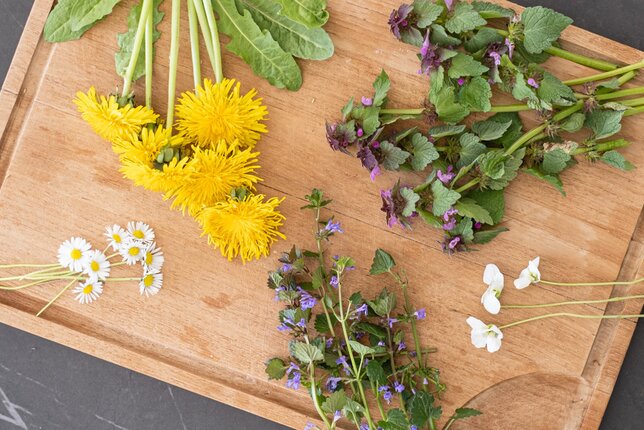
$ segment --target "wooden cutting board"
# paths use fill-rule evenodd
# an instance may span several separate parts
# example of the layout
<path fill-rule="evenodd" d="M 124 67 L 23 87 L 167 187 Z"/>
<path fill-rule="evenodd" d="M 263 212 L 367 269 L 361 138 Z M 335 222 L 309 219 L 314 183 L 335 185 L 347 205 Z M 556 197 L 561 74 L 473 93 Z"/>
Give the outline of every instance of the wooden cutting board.
<path fill-rule="evenodd" d="M 384 66 L 392 80 L 391 106 L 417 105 L 427 82 L 418 76 L 415 52 L 389 35 L 386 16 L 400 1 L 352 0 L 330 2 L 331 18 L 327 28 L 336 44 L 336 55 L 327 62 L 302 62 L 305 86 L 297 93 L 278 90 L 254 76 L 238 58 L 225 54 L 225 75 L 240 79 L 246 89 L 257 87 L 270 111 L 269 132 L 260 143 L 263 183 L 261 191 L 271 196 L 287 196 L 281 208 L 288 219 L 284 230 L 289 239 L 275 244 L 271 257 L 247 264 L 229 263 L 206 245 L 195 222 L 175 211 L 159 195 L 136 187 L 117 173 L 118 159 L 79 117 L 72 102 L 75 92 L 93 85 L 105 94 L 121 83 L 114 71 L 115 33 L 123 31 L 131 0 L 120 3 L 111 16 L 77 41 L 53 45 L 42 40 L 42 29 L 53 0 L 37 0 L 0 96 L 0 261 L 54 261 L 58 243 L 76 234 L 99 244 L 105 225 L 141 219 L 153 225 L 166 256 L 165 284 L 161 294 L 145 300 L 134 284 L 109 285 L 98 303 L 80 307 L 68 293 L 40 318 L 33 316 L 62 286 L 49 285 L 20 292 L 0 292 L 0 321 L 93 355 L 298 429 L 314 414 L 306 391 L 292 392 L 280 382 L 267 382 L 262 362 L 273 356 L 285 355 L 287 337 L 275 330 L 278 307 L 264 281 L 278 254 L 295 243 L 311 245 L 309 214 L 299 212 L 303 195 L 318 186 L 334 199 L 333 210 L 347 232 L 336 240 L 335 253 L 353 254 L 359 265 L 352 286 L 376 290 L 382 280 L 365 278 L 374 248 L 388 249 L 403 264 L 410 278 L 414 303 L 428 309 L 429 318 L 421 327 L 426 343 L 438 348 L 431 365 L 438 367 L 448 388 L 444 401 L 445 414 L 464 404 L 480 408 L 485 414 L 460 424 L 458 428 L 541 429 L 598 428 L 636 323 L 631 320 L 614 321 L 551 319 L 507 330 L 502 350 L 494 355 L 472 348 L 465 319 L 471 314 L 490 322 L 480 304 L 483 266 L 495 261 L 511 280 L 532 256 L 541 255 L 543 277 L 565 281 L 630 279 L 639 274 L 644 250 L 644 228 L 641 221 L 643 168 L 625 174 L 602 164 L 582 163 L 563 174 L 568 198 L 534 178 L 523 175 L 508 188 L 506 226 L 511 230 L 477 252 L 448 257 L 438 249 L 439 232 L 418 224 L 413 232 L 386 228 L 380 210 L 379 189 L 391 186 L 397 177 L 389 172 L 372 182 L 356 160 L 331 151 L 324 139 L 324 121 L 333 120 L 348 97 L 369 94 L 372 80 Z M 644 53 L 576 28 L 564 33 L 563 44 L 574 51 L 628 64 L 643 59 Z M 503 298 L 509 302 L 543 302 L 619 295 L 642 290 L 638 288 L 530 288 L 521 292 L 508 287 Z M 165 109 L 169 19 L 165 19 L 154 72 L 157 86 L 153 105 L 163 113 Z M 643 116 L 626 118 L 621 135 L 635 143 L 622 152 L 636 164 L 644 164 Z M 178 89 L 187 90 L 192 84 L 186 22 L 184 18 Z M 590 313 L 639 313 L 642 302 L 577 307 L 576 311 Z M 563 79 L 591 74 L 589 69 L 553 58 L 545 66 Z M 503 323 L 539 312 L 503 312 L 495 321 Z M 523 117 L 530 124 L 537 119 L 530 112 Z"/>

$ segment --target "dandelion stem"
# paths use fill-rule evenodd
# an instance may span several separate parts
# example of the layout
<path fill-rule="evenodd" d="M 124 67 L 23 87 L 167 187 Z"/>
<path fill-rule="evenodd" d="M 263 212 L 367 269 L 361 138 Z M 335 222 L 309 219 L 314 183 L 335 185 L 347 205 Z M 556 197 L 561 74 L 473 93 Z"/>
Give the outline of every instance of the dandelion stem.
<path fill-rule="evenodd" d="M 171 25 L 171 39 L 170 54 L 169 69 L 168 92 L 166 127 L 169 131 L 172 129 L 174 120 L 174 115 L 177 69 L 178 65 L 179 43 L 180 11 L 180 0 L 172 0 Z"/>
<path fill-rule="evenodd" d="M 631 285 L 639 283 L 644 281 L 644 276 L 630 281 L 618 281 L 596 282 L 586 282 L 582 283 L 576 282 L 558 282 L 554 281 L 540 280 L 539 282 L 544 284 L 562 286 L 603 286 L 626 285 Z"/>
<path fill-rule="evenodd" d="M 630 296 L 614 297 L 609 299 L 587 300 L 579 300 L 558 302 L 539 304 L 529 304 L 525 305 L 519 304 L 502 305 L 501 308 L 508 309 L 522 309 L 541 308 L 561 306 L 571 305 L 592 304 L 603 303 L 618 302 L 633 299 L 639 299 L 644 298 L 644 295 L 634 295 Z"/>
<path fill-rule="evenodd" d="M 201 0 L 190 0 L 192 3 L 198 19 L 200 29 L 203 36 L 206 48 L 213 71 L 216 69 L 215 55 L 214 50 L 210 28 L 205 14 L 204 5 Z"/>
<path fill-rule="evenodd" d="M 51 300 L 35 315 L 38 317 L 52 304 L 66 291 L 72 286 L 75 281 L 76 280 L 72 280 Z"/>
<path fill-rule="evenodd" d="M 584 84 L 584 83 L 602 80 L 616 76 L 621 75 L 627 72 L 644 68 L 644 60 L 639 62 L 602 73 L 597 74 L 575 79 L 564 81 L 563 83 L 570 86 Z"/>
<path fill-rule="evenodd" d="M 153 53 L 153 3 L 150 2 L 148 14 L 146 22 L 145 33 L 145 95 L 146 105 L 148 108 L 152 108 L 152 104 L 151 99 L 152 95 Z"/>
<path fill-rule="evenodd" d="M 204 0 L 203 2 L 205 6 L 205 11 L 210 29 L 212 39 L 214 54 L 214 71 L 217 84 L 218 83 L 222 82 L 223 78 L 221 51 L 221 45 L 219 39 L 219 34 L 216 20 L 215 18 L 211 0 Z"/>
<path fill-rule="evenodd" d="M 188 0 L 187 5 L 189 21 L 190 40 L 191 48 L 191 54 L 194 84 L 195 90 L 201 85 L 201 66 L 200 59 L 198 18 L 197 17 L 194 4 L 192 0 Z"/>
<path fill-rule="evenodd" d="M 123 98 L 129 96 L 133 77 L 143 40 L 147 21 L 147 17 L 150 12 L 152 5 L 152 0 L 143 0 L 138 24 L 132 48 L 132 51 L 124 79 L 124 84 L 122 94 Z"/>
<path fill-rule="evenodd" d="M 541 315 L 511 323 L 498 327 L 501 330 L 522 324 L 542 319 L 557 317 L 568 317 L 586 319 L 616 319 L 639 318 L 644 317 L 644 314 L 626 315 L 594 315 L 580 314 L 561 312 L 563 313 L 554 313 Z"/>

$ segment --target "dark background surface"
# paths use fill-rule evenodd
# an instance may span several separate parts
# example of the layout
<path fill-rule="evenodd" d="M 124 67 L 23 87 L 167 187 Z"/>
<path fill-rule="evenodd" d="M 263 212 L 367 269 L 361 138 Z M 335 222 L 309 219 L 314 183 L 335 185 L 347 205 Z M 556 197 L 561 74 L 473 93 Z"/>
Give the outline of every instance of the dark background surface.
<path fill-rule="evenodd" d="M 4 325 L 0 324 L 0 430 L 60 429 L 65 430 L 232 430 L 278 430 L 284 427 L 222 404 Z M 644 50 L 642 24 L 644 0 L 517 0 L 524 6 L 542 5 L 553 8 L 573 18 L 576 25 L 639 49 Z M 604 430 L 638 430 L 644 428 L 644 366 L 640 365 L 644 357 L 644 324 L 640 320 L 601 427 Z M 32 4 L 31 0 L 0 0 L 0 82 L 4 78 Z"/>

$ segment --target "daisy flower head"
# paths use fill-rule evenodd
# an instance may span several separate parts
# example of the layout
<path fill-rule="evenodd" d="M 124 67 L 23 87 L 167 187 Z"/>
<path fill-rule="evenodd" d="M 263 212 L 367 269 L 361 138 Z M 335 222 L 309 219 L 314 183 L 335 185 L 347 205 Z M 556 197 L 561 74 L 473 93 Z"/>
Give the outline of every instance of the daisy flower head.
<path fill-rule="evenodd" d="M 256 163 L 258 154 L 250 149 L 242 150 L 227 145 L 222 141 L 213 149 L 202 149 L 196 146 L 190 161 L 186 165 L 183 184 L 171 192 L 166 194 L 166 198 L 175 198 L 171 207 L 179 207 L 184 213 L 187 209 L 193 216 L 204 207 L 209 206 L 226 199 L 232 189 L 239 188 L 246 188 L 251 189 L 260 179 L 255 174 L 255 170 L 259 167 Z"/>
<path fill-rule="evenodd" d="M 106 280 L 110 273 L 111 265 L 104 253 L 97 250 L 88 251 L 88 255 L 85 264 L 84 274 L 88 275 L 88 282 L 95 282 L 99 280 L 103 281 Z"/>
<path fill-rule="evenodd" d="M 102 95 L 98 96 L 94 87 L 91 87 L 87 93 L 78 92 L 74 101 L 82 117 L 100 137 L 110 142 L 115 142 L 122 138 L 126 137 L 131 133 L 139 133 L 143 125 L 150 123 L 155 123 L 158 117 L 152 110 L 144 106 L 139 106 L 135 107 L 128 103 L 121 107 L 115 95 L 107 97 Z"/>
<path fill-rule="evenodd" d="M 72 237 L 71 239 L 67 240 L 60 245 L 58 252 L 58 260 L 61 266 L 69 269 L 74 272 L 83 272 L 85 265 L 91 246 L 85 239 L 78 237 Z"/>
<path fill-rule="evenodd" d="M 145 271 L 143 276 L 140 281 L 139 286 L 140 294 L 148 297 L 154 295 L 158 293 L 162 287 L 163 281 L 163 277 L 162 273 L 158 272 L 153 272 Z"/>
<path fill-rule="evenodd" d="M 161 249 L 156 246 L 156 243 L 153 242 L 146 248 L 142 263 L 144 267 L 147 272 L 160 272 L 164 263 L 164 257 Z"/>
<path fill-rule="evenodd" d="M 155 234 L 152 228 L 147 224 L 143 222 L 139 221 L 129 221 L 127 227 L 127 231 L 133 240 L 148 243 L 153 243 L 155 236 Z"/>
<path fill-rule="evenodd" d="M 205 78 L 203 85 L 193 92 L 189 91 L 182 94 L 176 107 L 177 129 L 194 141 L 199 147 L 207 148 L 221 140 L 233 143 L 236 139 L 243 147 L 253 147 L 260 137 L 260 133 L 267 133 L 267 128 L 262 122 L 267 116 L 267 108 L 262 103 L 262 98 L 256 98 L 257 92 L 254 88 L 242 96 L 240 89 L 240 83 L 232 79 L 225 79 L 220 83 L 214 83 Z"/>
<path fill-rule="evenodd" d="M 106 227 L 105 235 L 108 240 L 108 246 L 112 248 L 114 251 L 118 251 L 122 245 L 127 239 L 129 237 L 127 232 L 123 228 L 116 224 Z"/>
<path fill-rule="evenodd" d="M 239 255 L 243 262 L 269 254 L 270 245 L 279 238 L 286 238 L 279 230 L 285 218 L 276 209 L 284 199 L 271 198 L 264 202 L 264 195 L 249 195 L 241 199 L 230 197 L 225 201 L 219 202 L 202 210 L 197 217 L 202 227 L 202 235 L 207 235 L 209 243 L 219 250 L 223 256 L 231 260 Z"/>
<path fill-rule="evenodd" d="M 139 241 L 133 240 L 131 238 L 124 242 L 123 246 L 118 250 L 124 262 L 128 265 L 133 265 L 143 260 L 145 255 L 145 251 L 146 245 Z"/>
<path fill-rule="evenodd" d="M 74 298 L 82 304 L 88 304 L 94 301 L 102 294 L 103 290 L 103 285 L 101 282 L 88 280 L 86 282 L 82 283 L 75 287 L 72 291 L 77 296 Z"/>

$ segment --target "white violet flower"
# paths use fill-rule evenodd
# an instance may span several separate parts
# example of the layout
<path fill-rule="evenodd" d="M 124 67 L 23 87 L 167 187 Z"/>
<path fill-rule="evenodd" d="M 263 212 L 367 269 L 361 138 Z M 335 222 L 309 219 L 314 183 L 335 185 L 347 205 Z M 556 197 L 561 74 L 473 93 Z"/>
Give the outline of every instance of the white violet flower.
<path fill-rule="evenodd" d="M 488 352 L 492 353 L 497 351 L 500 349 L 503 335 L 499 328 L 495 325 L 491 324 L 487 325 L 475 317 L 470 316 L 466 319 L 467 323 L 471 328 L 471 343 L 477 348 L 482 348 L 487 347 Z"/>
<path fill-rule="evenodd" d="M 106 228 L 105 236 L 108 238 L 108 244 L 114 251 L 118 251 L 123 244 L 127 239 L 129 235 L 123 228 L 115 224 Z"/>
<path fill-rule="evenodd" d="M 148 243 L 152 242 L 155 238 L 155 234 L 152 228 L 148 224 L 138 221 L 136 222 L 132 221 L 128 222 L 127 229 L 128 233 L 136 240 L 141 241 Z"/>
<path fill-rule="evenodd" d="M 144 257 L 142 261 L 143 265 L 147 272 L 160 272 L 164 263 L 164 257 L 161 249 L 156 246 L 156 243 L 153 242 L 145 251 Z"/>
<path fill-rule="evenodd" d="M 489 286 L 481 298 L 481 302 L 487 311 L 492 314 L 498 314 L 500 310 L 501 306 L 499 299 L 504 287 L 504 276 L 495 264 L 487 264 L 483 276 L 483 282 Z"/>
<path fill-rule="evenodd" d="M 77 296 L 74 298 L 82 304 L 86 304 L 90 303 L 94 301 L 102 294 L 103 290 L 103 286 L 101 282 L 92 282 L 91 280 L 87 280 L 85 283 L 81 283 L 71 291 Z"/>
<path fill-rule="evenodd" d="M 85 268 L 83 273 L 87 274 L 90 282 L 95 282 L 99 280 L 104 281 L 110 275 L 111 265 L 104 253 L 97 250 L 93 250 L 88 253 L 89 254 L 85 263 Z"/>
<path fill-rule="evenodd" d="M 146 271 L 141 279 L 139 284 L 140 294 L 142 295 L 144 294 L 149 297 L 149 296 L 157 294 L 162 287 L 163 281 L 163 277 L 162 273 L 154 272 L 148 272 Z"/>
<path fill-rule="evenodd" d="M 539 268 L 538 269 L 540 259 L 538 256 L 534 259 L 529 261 L 528 267 L 522 270 L 520 274 L 518 279 L 514 280 L 514 286 L 518 289 L 523 289 L 527 287 L 533 283 L 537 283 L 541 280 Z"/>
<path fill-rule="evenodd" d="M 129 265 L 133 265 L 138 262 L 143 260 L 145 253 L 145 245 L 138 242 L 139 241 L 131 240 L 127 240 L 119 250 L 119 252 L 125 262 Z"/>
<path fill-rule="evenodd" d="M 71 239 L 67 240 L 60 245 L 58 252 L 58 261 L 62 267 L 67 268 L 74 272 L 82 272 L 84 268 L 84 264 L 88 256 L 91 246 L 85 239 L 78 237 L 72 237 Z"/>

